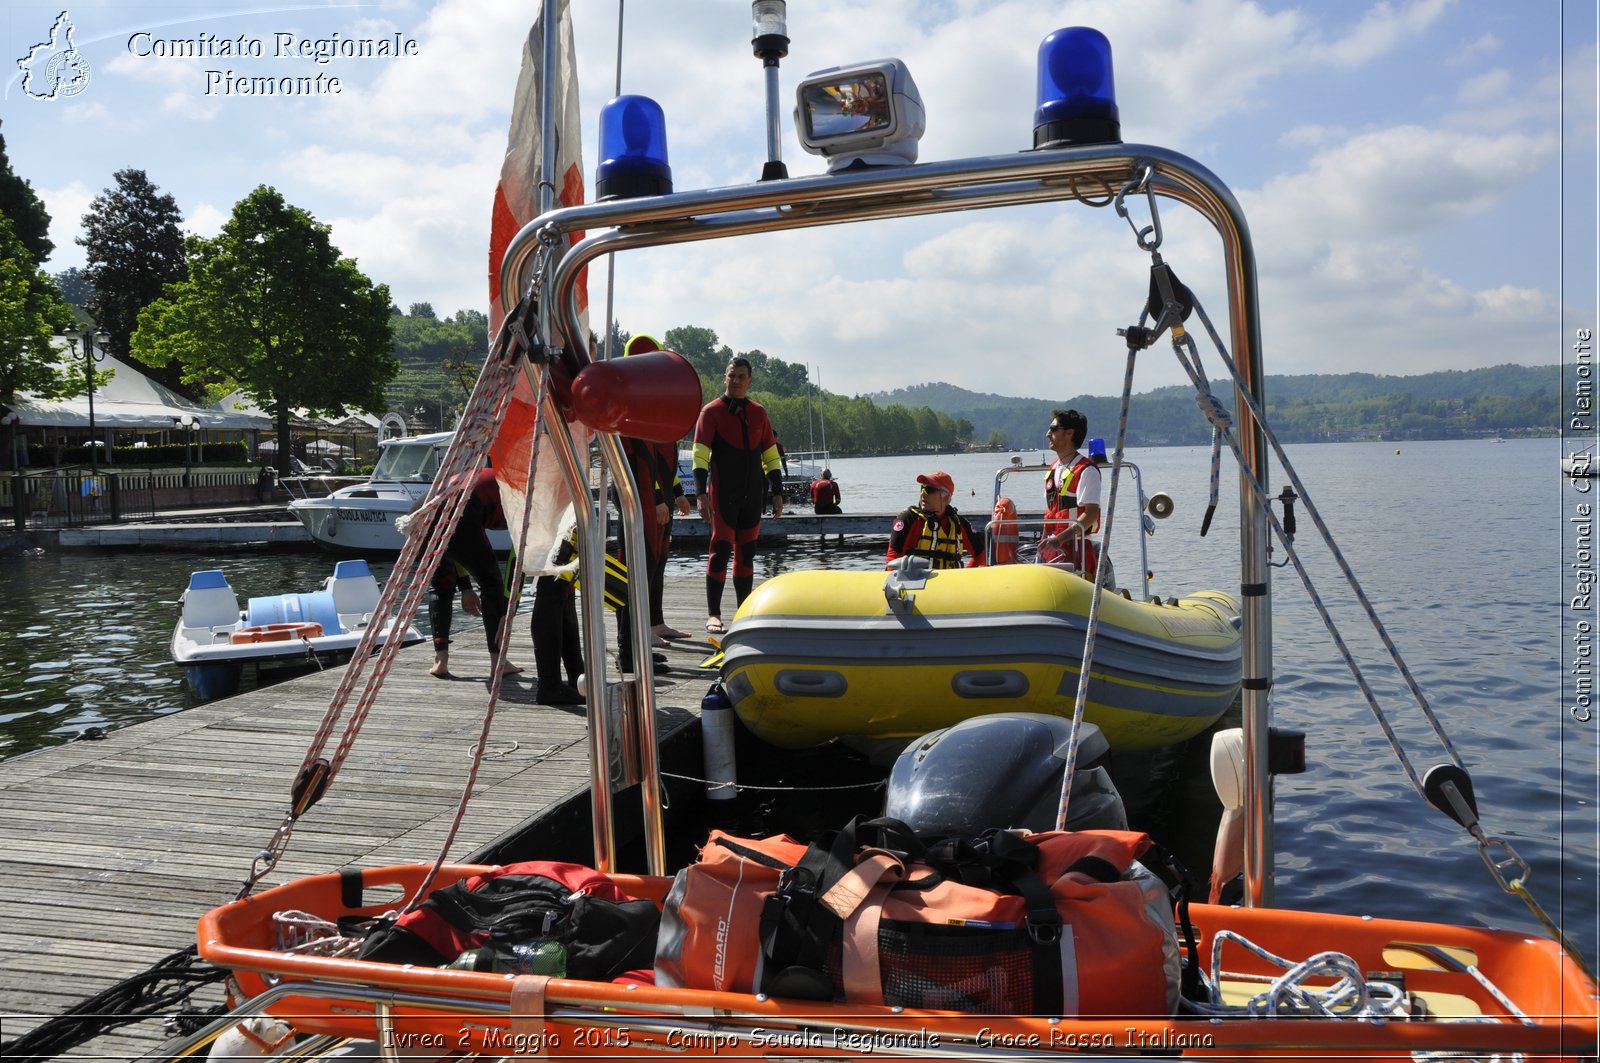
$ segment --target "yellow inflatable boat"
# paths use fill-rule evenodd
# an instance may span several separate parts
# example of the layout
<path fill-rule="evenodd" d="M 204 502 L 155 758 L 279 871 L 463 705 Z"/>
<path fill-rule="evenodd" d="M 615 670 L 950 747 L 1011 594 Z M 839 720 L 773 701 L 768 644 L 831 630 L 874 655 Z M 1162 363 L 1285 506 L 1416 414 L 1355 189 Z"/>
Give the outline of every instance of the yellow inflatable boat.
<path fill-rule="evenodd" d="M 1019 711 L 1072 715 L 1093 584 L 1073 573 L 1042 565 L 1007 565 L 927 573 L 810 571 L 782 574 L 760 585 L 743 603 L 723 642 L 722 679 L 739 717 L 759 738 L 782 748 L 808 748 L 840 738 L 878 740 L 909 739 L 984 713 Z M 1241 673 L 1239 607 L 1232 595 L 1206 590 L 1165 605 L 1134 601 L 1108 591 L 1103 599 L 1088 692 L 1087 719 L 1100 727 L 1114 750 L 1150 749 L 1177 743 L 1200 733 L 1225 711 L 1239 690 Z"/>

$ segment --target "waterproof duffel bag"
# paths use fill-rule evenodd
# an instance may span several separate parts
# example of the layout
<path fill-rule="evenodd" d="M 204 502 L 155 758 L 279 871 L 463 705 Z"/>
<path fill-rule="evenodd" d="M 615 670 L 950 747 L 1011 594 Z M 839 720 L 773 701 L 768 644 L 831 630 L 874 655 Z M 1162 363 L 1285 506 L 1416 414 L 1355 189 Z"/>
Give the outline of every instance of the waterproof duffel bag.
<path fill-rule="evenodd" d="M 974 1013 L 1079 1016 L 1166 1015 L 1176 1011 L 1181 963 L 1168 888 L 1135 862 L 1152 844 L 1146 834 L 1111 831 L 989 833 L 979 839 L 924 847 L 909 828 L 893 820 L 854 821 L 827 843 L 809 847 L 787 836 L 746 840 L 714 830 L 697 863 L 680 871 L 665 902 L 656 957 L 656 984 Z"/>

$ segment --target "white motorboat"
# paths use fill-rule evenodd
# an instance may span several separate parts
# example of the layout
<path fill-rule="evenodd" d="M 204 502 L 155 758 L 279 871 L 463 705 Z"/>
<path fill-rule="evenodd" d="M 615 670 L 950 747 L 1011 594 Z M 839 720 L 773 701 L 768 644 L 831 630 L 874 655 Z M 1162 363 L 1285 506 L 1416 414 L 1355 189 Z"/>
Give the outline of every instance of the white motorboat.
<path fill-rule="evenodd" d="M 221 569 L 194 571 L 181 600 L 181 612 L 171 639 L 171 656 L 184 670 L 193 693 L 204 701 L 236 694 L 244 666 L 265 667 L 337 662 L 355 651 L 372 620 L 380 598 L 379 586 L 365 559 L 338 561 L 331 577 L 315 592 L 251 597 L 244 611 Z M 424 637 L 415 626 L 407 626 L 401 641 L 406 646 L 420 641 Z M 390 634 L 388 629 L 378 632 L 374 646 L 381 645 Z"/>
<path fill-rule="evenodd" d="M 1593 478 L 1600 475 L 1600 464 L 1596 458 L 1595 444 L 1591 444 L 1583 448 L 1562 455 L 1561 464 L 1563 474 L 1570 478 Z"/>
<path fill-rule="evenodd" d="M 426 494 L 454 435 L 452 431 L 380 441 L 379 459 L 369 480 L 336 490 L 323 497 L 296 498 L 289 503 L 289 512 L 305 526 L 316 545 L 343 554 L 372 555 L 399 554 L 405 539 L 394 522 L 412 511 Z M 490 531 L 490 541 L 496 552 L 509 551 L 511 541 L 505 531 Z"/>

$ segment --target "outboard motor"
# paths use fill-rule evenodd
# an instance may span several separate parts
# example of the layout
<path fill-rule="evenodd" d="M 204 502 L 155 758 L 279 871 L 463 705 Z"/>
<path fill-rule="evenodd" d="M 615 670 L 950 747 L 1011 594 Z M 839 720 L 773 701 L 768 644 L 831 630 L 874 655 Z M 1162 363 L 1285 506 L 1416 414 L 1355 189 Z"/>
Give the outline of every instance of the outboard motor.
<path fill-rule="evenodd" d="M 889 778 L 884 815 L 901 820 L 924 835 L 974 837 L 991 828 L 1024 828 L 1038 832 L 1054 829 L 1072 721 L 1055 715 L 1013 712 L 975 717 L 926 735 L 910 744 L 896 760 Z M 1109 751 L 1109 744 L 1094 724 L 1080 726 L 1080 746 L 1068 810 L 1067 830 L 1128 828 L 1123 802 L 1101 761 Z"/>

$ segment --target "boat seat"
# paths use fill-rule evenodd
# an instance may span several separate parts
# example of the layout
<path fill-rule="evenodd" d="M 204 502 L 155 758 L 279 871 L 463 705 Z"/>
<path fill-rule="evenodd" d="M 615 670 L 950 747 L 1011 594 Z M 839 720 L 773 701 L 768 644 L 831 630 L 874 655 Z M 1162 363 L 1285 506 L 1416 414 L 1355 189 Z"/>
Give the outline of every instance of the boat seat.
<path fill-rule="evenodd" d="M 332 594 L 336 613 L 342 616 L 355 615 L 361 617 L 358 626 L 368 623 L 376 608 L 380 598 L 379 586 L 366 561 L 362 559 L 351 559 L 338 562 L 328 586 Z"/>
<path fill-rule="evenodd" d="M 190 582 L 182 597 L 182 625 L 187 628 L 232 628 L 238 624 L 240 617 L 239 603 L 222 570 L 203 570 L 192 573 Z"/>

